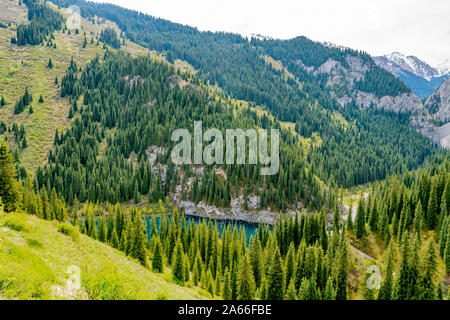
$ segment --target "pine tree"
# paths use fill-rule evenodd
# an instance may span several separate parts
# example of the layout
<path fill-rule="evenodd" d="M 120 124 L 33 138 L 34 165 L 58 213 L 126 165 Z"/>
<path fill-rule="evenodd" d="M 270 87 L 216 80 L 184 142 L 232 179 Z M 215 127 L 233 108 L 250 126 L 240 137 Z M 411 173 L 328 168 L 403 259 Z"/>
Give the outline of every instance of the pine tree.
<path fill-rule="evenodd" d="M 409 243 L 409 235 L 404 233 L 403 240 L 403 244 L 401 250 L 401 254 L 400 268 L 398 276 L 395 285 L 394 300 L 405 300 L 408 298 L 409 290 L 409 286 L 410 272 L 408 263 L 410 258 L 409 259 L 410 254 Z"/>
<path fill-rule="evenodd" d="M 363 197 L 361 195 L 361 198 L 358 205 L 356 217 L 356 236 L 357 238 L 361 238 L 365 236 L 366 232 L 365 227 L 365 219 L 366 221 L 365 214 L 365 209 Z"/>
<path fill-rule="evenodd" d="M 100 220 L 99 225 L 98 236 L 98 240 L 102 242 L 106 242 L 107 240 L 107 229 L 106 222 L 103 216 Z"/>
<path fill-rule="evenodd" d="M 226 267 L 224 280 L 222 294 L 224 299 L 227 300 L 231 300 L 232 298 L 231 280 L 230 275 L 228 268 L 227 269 Z"/>
<path fill-rule="evenodd" d="M 255 287 L 255 283 L 249 259 L 247 255 L 248 254 L 244 254 L 240 262 L 239 269 L 237 284 L 237 296 L 238 300 L 253 300 L 256 288 Z"/>
<path fill-rule="evenodd" d="M 422 206 L 420 200 L 419 200 L 416 206 L 416 208 L 414 214 L 414 218 L 413 222 L 414 226 L 414 235 L 418 237 L 419 239 L 421 238 L 422 220 Z"/>
<path fill-rule="evenodd" d="M 436 179 L 432 179 L 431 191 L 427 208 L 426 219 L 426 225 L 429 230 L 434 230 L 437 224 L 437 212 L 438 208 L 437 197 L 437 183 Z"/>
<path fill-rule="evenodd" d="M 347 300 L 348 282 L 347 280 L 348 276 L 348 245 L 346 239 L 345 232 L 345 228 L 342 234 L 342 238 L 340 242 L 339 249 L 337 256 L 337 264 L 336 287 L 336 300 Z"/>
<path fill-rule="evenodd" d="M 133 227 L 133 237 L 131 251 L 131 256 L 139 261 L 143 266 L 147 266 L 147 239 L 143 222 L 141 216 L 138 212 L 134 218 Z"/>
<path fill-rule="evenodd" d="M 39 103 L 43 103 L 44 101 L 42 94 L 41 94 L 38 101 Z"/>
<path fill-rule="evenodd" d="M 222 279 L 221 272 L 217 272 L 216 276 L 215 283 L 214 291 L 217 296 L 220 296 L 221 294 Z"/>
<path fill-rule="evenodd" d="M 436 290 L 435 299 L 436 300 L 443 300 L 443 290 L 442 285 L 440 282 L 437 286 Z"/>
<path fill-rule="evenodd" d="M 444 259 L 444 263 L 446 268 L 446 272 L 449 273 L 450 273 L 450 226 L 449 229 L 447 232 L 447 237 L 446 244 L 443 257 Z"/>
<path fill-rule="evenodd" d="M 336 200 L 335 206 L 333 220 L 333 232 L 339 232 L 340 218 L 340 211 L 338 202 Z"/>
<path fill-rule="evenodd" d="M 15 211 L 18 205 L 19 197 L 19 185 L 16 179 L 17 173 L 14 165 L 14 161 L 12 155 L 9 150 L 7 145 L 3 139 L 0 143 L 0 197 L 3 203 L 4 209 L 7 212 Z"/>
<path fill-rule="evenodd" d="M 114 248 L 118 248 L 119 246 L 119 241 L 117 232 L 115 227 L 114 226 L 111 236 L 110 244 L 111 242 L 111 244 Z"/>
<path fill-rule="evenodd" d="M 53 67 L 53 63 L 51 58 L 49 58 L 47 68 L 52 69 Z"/>
<path fill-rule="evenodd" d="M 214 296 L 214 282 L 212 274 L 211 269 L 208 269 L 208 270 L 206 274 L 206 282 L 207 284 L 206 288 L 209 293 L 210 293 L 213 298 Z"/>
<path fill-rule="evenodd" d="M 365 300 L 374 300 L 376 292 L 375 293 L 376 289 L 374 288 L 369 287 L 368 281 L 370 280 L 371 274 L 370 272 L 364 272 L 364 276 L 363 279 L 360 284 L 360 291 L 362 292 L 362 296 L 363 296 Z"/>
<path fill-rule="evenodd" d="M 285 297 L 285 300 L 297 300 L 297 296 L 296 292 L 295 283 L 294 279 L 291 279 L 288 286 Z"/>
<path fill-rule="evenodd" d="M 394 260 L 394 251 L 392 241 L 389 245 L 387 252 L 386 259 L 386 265 L 385 276 L 381 285 L 380 288 L 378 296 L 378 300 L 391 300 L 392 296 L 393 284 L 394 278 L 393 280 L 394 265 L 395 261 Z"/>
<path fill-rule="evenodd" d="M 6 101 L 4 97 L 3 95 L 0 101 L 0 107 L 2 107 L 6 105 Z"/>
<path fill-rule="evenodd" d="M 235 261 L 232 262 L 230 277 L 231 294 L 231 298 L 232 300 L 236 300 L 237 298 L 238 290 L 237 286 L 238 278 L 238 263 Z"/>
<path fill-rule="evenodd" d="M 133 195 L 134 203 L 137 204 L 140 202 L 140 196 L 138 191 L 137 184 L 135 184 L 134 192 Z"/>
<path fill-rule="evenodd" d="M 259 238 L 253 241 L 250 246 L 249 251 L 252 269 L 255 280 L 255 284 L 257 288 L 260 287 L 261 283 L 263 269 L 262 260 L 262 256 L 261 243 L 259 239 Z"/>
<path fill-rule="evenodd" d="M 193 272 L 193 280 L 195 285 L 197 285 L 200 280 L 200 278 L 202 267 L 202 263 L 200 251 L 201 250 L 197 249 L 197 253 L 194 261 Z"/>
<path fill-rule="evenodd" d="M 336 295 L 335 292 L 333 285 L 333 281 L 331 277 L 328 277 L 323 295 L 323 300 L 335 300 Z"/>
<path fill-rule="evenodd" d="M 293 243 L 290 244 L 286 259 L 286 283 L 289 284 L 294 276 L 295 268 L 295 248 Z"/>
<path fill-rule="evenodd" d="M 80 232 L 83 234 L 87 234 L 86 224 L 84 223 L 82 223 L 80 228 Z"/>
<path fill-rule="evenodd" d="M 185 282 L 188 282 L 190 279 L 190 267 L 189 258 L 187 254 L 185 254 L 184 264 L 185 264 L 184 268 L 185 274 Z"/>
<path fill-rule="evenodd" d="M 156 237 L 155 244 L 152 261 L 152 270 L 155 272 L 162 273 L 164 270 L 162 247 L 161 241 L 159 237 Z"/>
<path fill-rule="evenodd" d="M 430 239 L 426 252 L 424 262 L 422 268 L 422 274 L 420 278 L 419 285 L 419 299 L 424 300 L 434 300 L 435 298 L 436 289 L 433 282 L 433 278 L 437 268 L 437 265 L 434 239 Z"/>
<path fill-rule="evenodd" d="M 268 279 L 267 298 L 269 300 L 282 300 L 284 296 L 284 290 L 285 286 L 284 283 L 285 279 L 283 267 L 282 265 L 280 251 L 278 247 L 276 247 L 269 268 L 268 276 L 267 281 Z"/>
<path fill-rule="evenodd" d="M 300 287 L 298 293 L 298 300 L 311 300 L 309 285 L 309 280 L 305 277 L 304 277 L 301 282 Z"/>
<path fill-rule="evenodd" d="M 180 285 L 184 285 L 185 273 L 184 266 L 185 268 L 184 259 L 184 254 L 182 244 L 180 238 L 178 238 L 176 244 L 175 248 L 173 252 L 172 263 L 172 277 L 175 282 L 176 283 Z"/>
<path fill-rule="evenodd" d="M 352 216 L 353 206 L 351 203 L 348 212 L 347 218 L 346 225 L 347 230 L 351 232 L 352 230 L 353 232 L 353 225 Z"/>

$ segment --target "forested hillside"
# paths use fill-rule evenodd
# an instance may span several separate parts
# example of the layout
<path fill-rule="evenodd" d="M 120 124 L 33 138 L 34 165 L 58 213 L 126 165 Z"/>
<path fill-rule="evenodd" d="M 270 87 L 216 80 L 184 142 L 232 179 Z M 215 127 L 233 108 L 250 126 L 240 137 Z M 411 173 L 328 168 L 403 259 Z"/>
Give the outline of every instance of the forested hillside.
<path fill-rule="evenodd" d="M 114 54 L 107 52 L 103 60 L 96 58 L 80 73 L 74 61 L 61 81 L 61 96 L 71 95 L 72 106 L 68 116 L 74 117 L 72 128 L 55 136 L 55 149 L 50 152 L 48 165 L 36 171 L 36 186 L 50 189 L 55 188 L 71 206 L 75 198 L 81 201 L 117 203 L 133 199 L 138 204 L 142 195 L 153 201 L 164 198 L 180 184 L 183 189 L 183 196 L 196 202 L 203 200 L 221 207 L 228 206 L 232 197 L 239 196 L 243 189 L 249 194 L 256 193 L 261 197 L 261 208 L 271 206 L 284 211 L 288 203 L 303 202 L 308 206 L 319 208 L 326 202 L 326 194 L 301 155 L 303 152 L 298 142 L 298 138 L 288 131 L 283 131 L 281 147 L 281 171 L 276 175 L 264 177 L 259 174 L 260 165 L 224 165 L 225 179 L 216 175 L 217 166 L 206 166 L 202 176 L 194 173 L 195 169 L 189 166 L 175 167 L 169 156 L 173 144 L 170 140 L 170 133 L 177 128 L 187 128 L 192 131 L 194 121 L 202 120 L 204 129 L 215 127 L 223 131 L 230 128 L 275 128 L 280 126 L 265 116 L 260 117 L 254 112 L 247 108 L 237 110 L 224 99 L 210 92 L 201 85 L 197 78 L 192 79 L 193 83 L 180 88 L 180 81 L 189 80 L 187 74 L 177 74 L 174 68 L 146 57 L 133 58 L 124 53 Z M 151 145 L 170 149 L 157 163 L 148 162 Z"/>
<path fill-rule="evenodd" d="M 333 148 L 333 152 L 337 152 L 331 165 L 322 164 L 321 178 L 327 180 L 332 176 L 340 186 L 349 187 L 383 178 L 390 174 L 417 167 L 422 164 L 424 159 L 438 150 L 425 138 L 408 127 L 408 117 L 381 112 L 373 116 L 373 111 L 364 109 L 356 111 L 360 106 L 351 103 L 345 107 L 341 106 L 325 86 L 326 77 L 309 74 L 296 60 L 308 66 L 319 66 L 329 59 L 335 59 L 345 65 L 347 55 L 355 56 L 370 65 L 365 74 L 355 85 L 360 90 L 370 92 L 377 96 L 394 95 L 411 91 L 400 80 L 374 63 L 369 55 L 350 50 L 345 51 L 335 48 L 329 48 L 302 37 L 287 41 L 250 41 L 238 35 L 226 33 L 201 32 L 191 27 L 185 26 L 108 4 L 99 4 L 78 0 L 71 1 L 59 0 L 55 2 L 62 6 L 73 4 L 80 6 L 82 15 L 86 17 L 100 16 L 114 21 L 124 32 L 127 38 L 144 46 L 165 53 L 168 61 L 172 62 L 177 58 L 189 62 L 198 72 L 199 77 L 206 83 L 217 85 L 233 97 L 266 106 L 278 120 L 296 123 L 297 132 L 304 138 L 319 136 L 326 146 L 312 151 L 312 158 L 324 157 L 329 149 Z M 287 77 L 284 70 L 280 70 L 267 63 L 263 57 L 267 55 L 281 61 L 283 65 L 294 77 Z M 336 112 L 352 125 L 353 131 L 332 120 Z M 384 125 L 391 128 L 389 136 L 385 135 Z M 367 130 L 369 126 L 380 130 Z M 369 152 L 360 152 L 361 148 Z M 349 88 L 340 88 L 341 91 Z"/>
<path fill-rule="evenodd" d="M 413 300 L 448 299 L 450 265 L 450 160 L 447 152 L 439 148 L 409 125 L 411 113 L 363 105 L 358 98 L 361 94 L 390 99 L 411 93 L 409 88 L 391 74 L 377 66 L 367 53 L 328 47 L 303 37 L 287 40 L 248 40 L 236 34 L 206 32 L 111 5 L 91 3 L 82 0 L 26 1 L 20 5 L 2 0 L 2 7 L 23 14 L 0 30 L 0 95 L 0 299 L 61 298 L 51 290 L 61 285 L 63 270 L 73 264 L 81 266 L 83 279 L 81 298 L 104 299 L 178 299 L 203 298 L 253 300 L 343 300 L 348 299 Z M 268 176 L 260 175 L 261 164 L 175 165 L 171 158 L 173 131 L 182 128 L 192 133 L 195 121 L 202 121 L 202 131 L 216 127 L 223 135 L 227 129 L 280 129 L 279 172 Z M 195 223 L 184 215 L 182 201 L 197 209 L 200 204 L 223 218 L 239 219 L 248 215 L 271 214 L 279 219 L 272 225 L 261 223 L 251 235 L 231 224 L 220 230 L 213 219 Z M 79 29 L 67 29 L 65 6 L 79 4 L 83 18 Z M 368 288 L 368 266 L 380 271 L 381 287 Z M 226 216 L 229 208 L 237 209 L 242 215 Z M 31 273 L 17 272 L 27 267 Z"/>

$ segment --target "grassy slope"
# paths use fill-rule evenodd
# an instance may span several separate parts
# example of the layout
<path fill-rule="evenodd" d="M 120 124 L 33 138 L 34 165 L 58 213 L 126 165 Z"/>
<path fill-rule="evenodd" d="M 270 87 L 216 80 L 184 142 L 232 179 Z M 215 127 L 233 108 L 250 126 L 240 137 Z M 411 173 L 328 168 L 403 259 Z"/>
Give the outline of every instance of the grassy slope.
<path fill-rule="evenodd" d="M 15 36 L 16 23 L 27 22 L 27 10 L 25 5 L 18 7 L 18 1 L 0 0 L 0 22 L 12 22 L 10 29 L 0 28 L 0 96 L 6 97 L 7 105 L 0 109 L 0 119 L 10 126 L 15 121 L 20 127 L 22 123 L 25 127 L 28 147 L 22 150 L 20 154 L 22 164 L 27 170 L 32 171 L 40 164 L 44 163 L 52 146 L 56 128 L 61 132 L 70 124 L 67 117 L 70 106 L 68 100 L 60 97 L 60 90 L 54 82 L 56 76 L 61 80 L 66 71 L 72 56 L 79 66 L 84 66 L 98 54 L 102 56 L 104 52 L 102 43 L 96 46 L 96 37 L 101 30 L 109 26 L 114 27 L 110 22 L 94 25 L 89 21 L 82 19 L 82 29 L 77 36 L 73 29 L 71 34 L 59 32 L 55 32 L 56 49 L 45 45 L 19 47 L 10 43 L 11 37 Z M 23 94 L 27 86 L 33 96 L 33 114 L 28 114 L 28 108 L 18 115 L 14 115 L 14 106 L 16 102 Z M 122 48 L 134 55 L 145 54 L 149 52 L 133 43 L 128 43 Z M 85 31 L 87 35 L 88 43 L 87 48 L 82 48 Z M 53 63 L 53 69 L 46 68 L 50 57 Z M 38 99 L 42 93 L 45 103 L 39 103 Z M 13 135 L 9 134 L 8 138 L 13 142 Z M 90 43 L 90 38 L 94 38 L 94 44 Z M 60 10 L 64 15 L 66 11 Z"/>
<path fill-rule="evenodd" d="M 58 232 L 58 223 L 45 221 L 29 215 L 15 213 L 6 215 L 0 216 L 0 299 L 62 299 L 67 298 L 96 299 L 206 299 L 201 289 L 181 287 L 170 282 L 170 274 L 154 274 L 120 252 L 107 245 L 83 235 L 79 235 L 78 239 Z M 78 266 L 81 271 L 81 278 L 82 290 L 69 293 L 64 291 L 69 274 L 67 272 L 70 265 Z"/>

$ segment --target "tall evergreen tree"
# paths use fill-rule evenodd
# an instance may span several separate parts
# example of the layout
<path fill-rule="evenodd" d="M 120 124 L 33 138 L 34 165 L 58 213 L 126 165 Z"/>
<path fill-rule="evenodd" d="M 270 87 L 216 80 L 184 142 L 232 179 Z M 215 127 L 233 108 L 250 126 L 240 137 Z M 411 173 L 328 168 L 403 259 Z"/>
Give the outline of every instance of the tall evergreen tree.
<path fill-rule="evenodd" d="M 155 236 L 156 237 L 152 260 L 152 270 L 155 272 L 162 273 L 164 270 L 163 255 L 161 241 L 159 237 Z"/>
<path fill-rule="evenodd" d="M 178 238 L 176 244 L 175 248 L 173 252 L 172 263 L 172 277 L 175 282 L 180 285 L 184 285 L 185 273 L 184 266 L 185 268 L 184 259 L 184 255 L 182 243 L 180 238 Z"/>
<path fill-rule="evenodd" d="M 378 295 L 378 300 L 391 300 L 392 296 L 393 284 L 394 278 L 393 280 L 393 275 L 395 263 L 394 258 L 394 251 L 392 241 L 389 245 L 386 256 L 385 260 L 386 262 L 386 266 L 385 275 L 380 287 L 380 289 Z"/>
<path fill-rule="evenodd" d="M 284 290 L 285 286 L 284 283 L 285 279 L 283 267 L 282 265 L 280 252 L 278 247 L 276 245 L 275 251 L 271 260 L 269 271 L 267 279 L 268 280 L 267 299 L 270 300 L 282 300 L 284 296 Z"/>
<path fill-rule="evenodd" d="M 3 203 L 4 209 L 7 212 L 14 211 L 18 207 L 19 195 L 19 185 L 16 179 L 17 175 L 12 155 L 9 150 L 6 142 L 2 140 L 0 143 L 0 197 Z"/>
<path fill-rule="evenodd" d="M 426 219 L 426 225 L 429 230 L 432 230 L 436 228 L 437 222 L 438 205 L 437 200 L 437 181 L 436 179 L 432 179 L 431 190 L 428 204 L 427 208 Z"/>
<path fill-rule="evenodd" d="M 244 254 L 240 262 L 239 269 L 237 284 L 237 298 L 240 300 L 251 300 L 254 298 L 255 290 L 256 290 L 255 285 L 253 274 L 248 256 Z"/>
<path fill-rule="evenodd" d="M 364 199 L 362 194 L 358 205 L 356 217 L 356 236 L 357 238 L 361 238 L 365 236 L 366 232 L 365 227 L 365 220 L 366 222 L 365 213 L 365 208 Z"/>

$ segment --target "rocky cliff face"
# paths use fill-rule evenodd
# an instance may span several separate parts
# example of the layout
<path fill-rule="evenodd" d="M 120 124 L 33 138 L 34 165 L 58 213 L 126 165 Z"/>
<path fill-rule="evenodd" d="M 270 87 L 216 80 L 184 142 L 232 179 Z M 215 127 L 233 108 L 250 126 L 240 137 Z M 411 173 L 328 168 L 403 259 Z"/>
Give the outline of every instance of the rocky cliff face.
<path fill-rule="evenodd" d="M 425 107 L 432 113 L 432 117 L 436 120 L 440 122 L 446 122 L 450 120 L 450 78 L 447 78 L 441 85 L 437 90 L 426 99 L 425 103 Z"/>
<path fill-rule="evenodd" d="M 446 124 L 450 119 L 450 79 L 445 80 L 436 92 L 430 95 L 425 104 L 412 92 L 405 93 L 395 96 L 387 96 L 377 97 L 375 94 L 361 91 L 357 89 L 356 84 L 364 78 L 366 73 L 374 65 L 369 61 L 365 61 L 359 57 L 348 54 L 346 57 L 346 66 L 339 62 L 329 58 L 325 63 L 316 68 L 304 65 L 300 60 L 296 63 L 301 66 L 310 73 L 316 76 L 321 76 L 326 75 L 326 85 L 330 90 L 332 97 L 336 99 L 342 106 L 353 101 L 358 105 L 365 108 L 374 108 L 403 113 L 411 113 L 410 122 L 420 132 L 438 144 L 444 147 L 450 148 L 450 124 Z"/>
<path fill-rule="evenodd" d="M 425 103 L 425 107 L 429 114 L 427 119 L 433 128 L 430 128 L 429 131 L 433 131 L 433 139 L 443 147 L 450 148 L 450 123 L 446 123 L 450 121 L 450 78 L 445 80 L 437 90 L 426 99 Z"/>
<path fill-rule="evenodd" d="M 347 66 L 343 66 L 340 62 L 330 59 L 314 70 L 312 67 L 304 68 L 309 72 L 315 75 L 328 75 L 326 85 L 331 91 L 332 96 L 338 100 L 343 105 L 349 103 L 353 100 L 359 105 L 363 107 L 376 107 L 374 108 L 398 112 L 423 112 L 424 106 L 418 97 L 412 93 L 404 93 L 395 97 L 389 96 L 377 97 L 375 94 L 361 91 L 356 89 L 356 84 L 364 78 L 366 73 L 373 67 L 373 63 L 364 60 L 357 56 L 348 54 L 346 57 Z M 299 60 L 297 64 L 304 66 Z"/>

